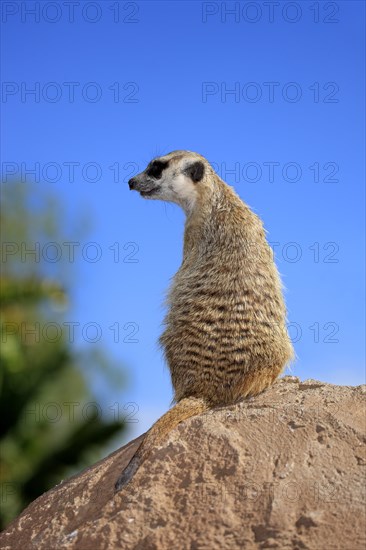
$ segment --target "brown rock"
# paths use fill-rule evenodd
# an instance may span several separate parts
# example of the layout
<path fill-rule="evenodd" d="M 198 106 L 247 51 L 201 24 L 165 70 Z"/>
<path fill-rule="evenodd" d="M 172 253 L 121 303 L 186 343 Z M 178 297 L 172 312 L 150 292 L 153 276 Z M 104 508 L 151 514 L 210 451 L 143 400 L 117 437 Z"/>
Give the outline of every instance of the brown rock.
<path fill-rule="evenodd" d="M 190 550 L 263 549 L 356 550 L 365 548 L 365 386 L 341 387 L 310 380 L 303 382 L 294 377 L 286 377 L 261 395 L 230 407 L 219 409 L 189 420 L 173 431 L 163 447 L 157 449 L 139 470 L 129 487 L 114 495 L 114 482 L 138 445 L 138 439 L 76 476 L 62 483 L 33 502 L 0 536 L 1 549 L 22 550 L 80 549 L 84 550 L 145 549 Z"/>

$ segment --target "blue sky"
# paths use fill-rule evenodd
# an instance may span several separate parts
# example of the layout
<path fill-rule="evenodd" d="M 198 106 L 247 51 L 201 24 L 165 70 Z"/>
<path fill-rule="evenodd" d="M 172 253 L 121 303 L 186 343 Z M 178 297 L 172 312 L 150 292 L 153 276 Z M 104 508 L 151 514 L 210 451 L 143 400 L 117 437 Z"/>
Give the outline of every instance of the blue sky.
<path fill-rule="evenodd" d="M 66 321 L 80 323 L 75 332 L 75 348 L 93 348 L 93 322 L 101 329 L 99 344 L 129 373 L 126 388 L 107 392 L 100 377 L 89 376 L 104 407 L 136 403 L 139 409 L 129 436 L 140 434 L 168 408 L 172 396 L 169 375 L 156 343 L 162 327 L 164 292 L 181 262 L 184 215 L 176 206 L 144 200 L 128 190 L 127 178 L 144 168 L 151 157 L 177 149 L 189 149 L 205 155 L 217 168 L 220 174 L 263 219 L 285 285 L 290 329 L 298 358 L 291 371 L 296 376 L 349 385 L 364 383 L 364 2 L 281 2 L 270 11 L 266 2 L 79 2 L 73 9 L 64 2 L 2 2 L 2 138 L 2 180 L 21 177 L 58 195 L 64 206 L 63 230 L 68 240 L 80 241 L 71 227 L 90 215 L 94 226 L 75 249 L 75 278 L 70 287 L 72 302 Z M 65 264 L 70 260 L 69 246 L 59 243 Z"/>

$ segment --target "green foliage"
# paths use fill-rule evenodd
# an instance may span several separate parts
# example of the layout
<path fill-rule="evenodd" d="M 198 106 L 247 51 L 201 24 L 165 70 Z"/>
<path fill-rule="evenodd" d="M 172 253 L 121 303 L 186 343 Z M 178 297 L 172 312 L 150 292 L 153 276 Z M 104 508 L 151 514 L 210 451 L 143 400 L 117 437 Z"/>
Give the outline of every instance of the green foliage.
<path fill-rule="evenodd" d="M 123 422 L 104 418 L 80 367 L 88 360 L 91 367 L 103 369 L 104 377 L 113 373 L 113 368 L 105 369 L 106 359 L 101 351 L 92 355 L 78 354 L 71 348 L 63 331 L 54 338 L 43 339 L 41 328 L 48 322 L 60 321 L 67 305 L 66 292 L 56 278 L 50 279 L 46 266 L 35 262 L 31 265 L 22 263 L 16 253 L 8 255 L 9 250 L 19 250 L 21 242 L 29 245 L 51 234 L 53 241 L 60 240 L 55 206 L 44 205 L 35 212 L 36 206 L 29 204 L 30 195 L 23 185 L 13 184 L 2 189 L 1 235 L 2 253 L 0 328 L 1 345 L 0 350 L 1 369 L 0 374 L 0 438 L 1 452 L 0 456 L 1 522 L 2 527 L 25 508 L 27 504 L 62 480 L 66 476 L 88 465 L 102 456 L 102 451 L 113 436 L 123 428 Z"/>

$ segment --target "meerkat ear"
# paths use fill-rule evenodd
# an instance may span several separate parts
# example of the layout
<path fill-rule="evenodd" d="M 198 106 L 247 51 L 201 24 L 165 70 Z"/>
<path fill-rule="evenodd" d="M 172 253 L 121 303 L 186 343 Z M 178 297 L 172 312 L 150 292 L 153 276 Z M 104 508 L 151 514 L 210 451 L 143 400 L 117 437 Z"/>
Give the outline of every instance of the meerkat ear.
<path fill-rule="evenodd" d="M 204 174 L 205 168 L 203 162 L 199 161 L 197 161 L 185 168 L 185 174 L 191 178 L 194 183 L 197 183 L 202 180 Z"/>

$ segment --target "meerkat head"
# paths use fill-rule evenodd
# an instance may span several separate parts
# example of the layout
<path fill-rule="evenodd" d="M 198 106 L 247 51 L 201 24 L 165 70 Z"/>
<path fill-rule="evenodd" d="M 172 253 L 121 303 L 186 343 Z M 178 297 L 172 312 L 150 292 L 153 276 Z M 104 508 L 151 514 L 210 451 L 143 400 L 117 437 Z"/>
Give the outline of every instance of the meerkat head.
<path fill-rule="evenodd" d="M 188 213 L 192 210 L 196 202 L 197 198 L 202 191 L 202 187 L 208 187 L 207 176 L 211 168 L 207 160 L 203 157 L 195 153 L 187 151 L 174 151 L 166 155 L 153 159 L 144 171 L 130 179 L 128 183 L 131 190 L 137 190 L 143 198 L 152 199 L 157 199 L 177 203 Z"/>

